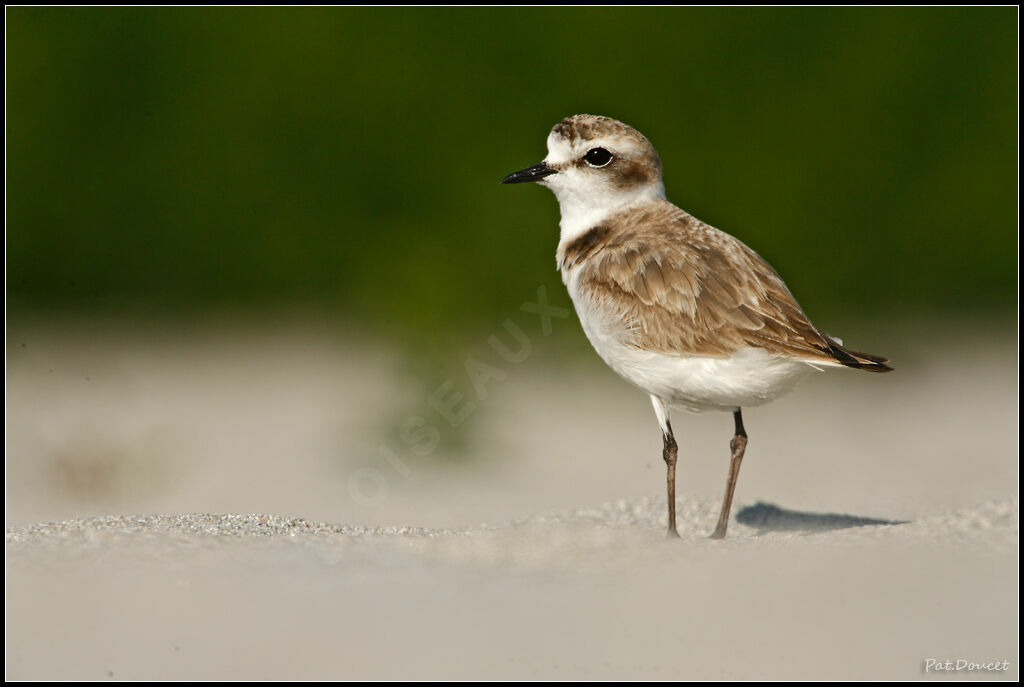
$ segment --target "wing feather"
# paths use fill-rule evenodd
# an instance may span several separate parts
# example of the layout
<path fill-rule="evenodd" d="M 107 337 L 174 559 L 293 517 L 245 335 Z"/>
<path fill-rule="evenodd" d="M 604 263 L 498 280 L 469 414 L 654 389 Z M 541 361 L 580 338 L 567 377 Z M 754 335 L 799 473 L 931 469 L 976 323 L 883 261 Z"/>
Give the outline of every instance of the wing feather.
<path fill-rule="evenodd" d="M 737 239 L 698 220 L 664 200 L 643 213 L 611 218 L 559 252 L 562 269 L 579 270 L 579 283 L 584 292 L 628 325 L 627 344 L 640 348 L 671 354 L 726 356 L 746 347 L 759 347 L 776 354 L 817 362 L 839 363 L 876 371 L 889 371 L 882 358 L 849 351 L 816 329 L 776 272 L 760 256 Z"/>

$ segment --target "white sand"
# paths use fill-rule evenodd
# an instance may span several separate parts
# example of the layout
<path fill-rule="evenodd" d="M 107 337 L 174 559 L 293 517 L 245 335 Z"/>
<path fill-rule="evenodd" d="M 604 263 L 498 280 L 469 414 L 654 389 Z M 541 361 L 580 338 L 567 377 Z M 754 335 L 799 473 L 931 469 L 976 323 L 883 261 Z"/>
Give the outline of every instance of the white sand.
<path fill-rule="evenodd" d="M 925 660 L 1010 661 L 1007 671 L 953 673 L 960 678 L 1017 679 L 1018 671 L 1016 350 L 1012 337 L 954 340 L 884 350 L 902 364 L 894 375 L 816 375 L 788 398 L 745 414 L 751 437 L 728 541 L 709 541 L 726 469 L 730 419 L 726 415 L 678 416 L 681 542 L 665 540 L 659 436 L 645 399 L 596 366 L 553 366 L 538 338 L 534 357 L 508 373 L 456 434 L 432 417 L 445 439 L 431 456 L 417 456 L 401 438 L 400 425 L 412 414 L 431 418 L 424 400 L 433 388 L 405 388 L 403 370 L 385 355 L 322 336 L 295 333 L 186 341 L 124 341 L 106 332 L 77 339 L 38 329 L 9 333 L 6 585 L 6 678 L 11 679 L 511 679 L 844 678 L 943 679 L 951 673 L 924 673 Z M 375 470 L 388 491 L 377 498 L 353 498 L 354 473 Z M 189 511 L 295 513 L 311 520 L 237 515 L 89 516 Z M 396 448 L 401 459 L 389 461 L 376 451 L 382 441 Z M 458 460 L 460 453 L 487 456 L 483 461 Z M 863 525 L 864 518 L 904 524 Z"/>

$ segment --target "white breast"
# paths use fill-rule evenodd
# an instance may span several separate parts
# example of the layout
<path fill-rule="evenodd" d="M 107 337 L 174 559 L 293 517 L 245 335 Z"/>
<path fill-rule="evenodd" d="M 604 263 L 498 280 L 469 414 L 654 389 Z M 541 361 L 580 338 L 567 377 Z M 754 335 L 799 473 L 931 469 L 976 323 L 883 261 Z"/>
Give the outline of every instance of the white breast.
<path fill-rule="evenodd" d="M 809 364 L 773 355 L 759 348 L 742 349 L 728 357 L 694 356 L 673 355 L 639 349 L 627 343 L 628 326 L 591 298 L 579 287 L 576 270 L 571 268 L 561 272 L 585 333 L 599 355 L 613 370 L 627 381 L 648 393 L 668 401 L 671 405 L 695 412 L 710 410 L 732 411 L 736 408 L 763 404 L 789 391 L 815 368 Z"/>

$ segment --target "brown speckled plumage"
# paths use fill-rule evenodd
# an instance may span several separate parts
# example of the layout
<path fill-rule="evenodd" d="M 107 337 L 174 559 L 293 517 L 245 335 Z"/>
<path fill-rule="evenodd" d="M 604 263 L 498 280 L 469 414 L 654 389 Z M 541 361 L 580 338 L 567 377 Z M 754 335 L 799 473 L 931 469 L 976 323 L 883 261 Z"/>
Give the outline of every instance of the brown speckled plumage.
<path fill-rule="evenodd" d="M 814 362 L 834 362 L 871 371 L 888 371 L 883 359 L 850 351 L 815 328 L 773 268 L 739 240 L 702 222 L 666 201 L 647 203 L 642 210 L 613 215 L 563 248 L 557 258 L 563 272 L 579 270 L 578 278 L 582 293 L 614 312 L 615 316 L 630 327 L 629 344 L 641 349 L 680 355 L 728 356 L 747 346 L 761 348 L 771 353 Z"/>
<path fill-rule="evenodd" d="M 649 143 L 645 137 L 634 129 L 618 121 L 608 117 L 582 114 L 564 118 L 552 128 L 552 132 L 574 144 L 578 139 L 591 140 L 608 136 L 619 136 L 631 138 L 644 143 Z"/>

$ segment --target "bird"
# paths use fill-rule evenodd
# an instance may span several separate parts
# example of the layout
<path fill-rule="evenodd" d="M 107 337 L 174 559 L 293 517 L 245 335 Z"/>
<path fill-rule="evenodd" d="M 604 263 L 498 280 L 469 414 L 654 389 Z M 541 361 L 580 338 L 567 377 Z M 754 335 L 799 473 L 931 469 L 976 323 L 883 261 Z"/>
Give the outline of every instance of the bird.
<path fill-rule="evenodd" d="M 670 410 L 732 412 L 734 425 L 725 495 L 712 539 L 725 538 L 739 472 L 748 442 L 741 409 L 766 403 L 787 392 L 812 371 L 843 367 L 879 373 L 892 371 L 887 358 L 847 349 L 840 339 L 825 334 L 812 323 L 776 271 L 762 257 L 738 239 L 699 220 L 666 199 L 660 156 L 648 139 L 632 127 L 610 117 L 580 114 L 560 120 L 547 135 L 547 155 L 542 162 L 505 176 L 499 184 L 534 182 L 553 191 L 560 206 L 560 234 L 555 259 L 585 334 L 599 356 L 615 373 L 650 396 L 663 441 L 662 457 L 666 465 L 669 537 L 679 537 L 676 524 L 675 477 L 678 449 L 670 419 Z"/>

